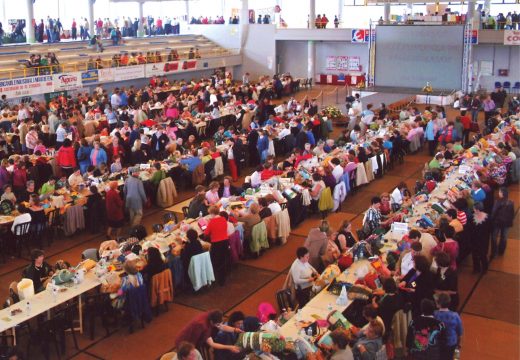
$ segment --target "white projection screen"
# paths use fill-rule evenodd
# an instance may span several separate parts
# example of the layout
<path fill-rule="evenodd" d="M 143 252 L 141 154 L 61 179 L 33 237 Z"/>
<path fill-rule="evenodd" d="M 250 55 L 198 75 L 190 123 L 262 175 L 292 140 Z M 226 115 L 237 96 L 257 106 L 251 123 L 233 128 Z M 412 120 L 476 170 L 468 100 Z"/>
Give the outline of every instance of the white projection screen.
<path fill-rule="evenodd" d="M 429 80 L 434 90 L 452 90 L 461 88 L 461 77 L 463 57 L 463 38 L 464 30 L 463 26 L 413 25 L 407 26 L 401 25 L 393 26 L 378 26 L 376 30 L 375 86 L 384 86 L 414 88 L 422 88 Z"/>

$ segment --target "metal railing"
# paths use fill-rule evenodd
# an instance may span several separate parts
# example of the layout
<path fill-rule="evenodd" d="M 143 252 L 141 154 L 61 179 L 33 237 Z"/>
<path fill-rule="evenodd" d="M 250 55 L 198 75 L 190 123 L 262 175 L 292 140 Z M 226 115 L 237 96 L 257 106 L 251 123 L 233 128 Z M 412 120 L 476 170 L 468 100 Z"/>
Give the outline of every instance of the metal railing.
<path fill-rule="evenodd" d="M 132 63 L 122 64 L 120 60 L 112 58 L 102 58 L 98 62 L 96 58 L 104 55 L 101 53 L 92 54 L 93 62 L 89 60 L 83 60 L 79 61 L 75 58 L 59 64 L 39 66 L 23 67 L 8 69 L 0 69 L 0 79 L 6 79 L 21 78 L 44 75 L 50 75 L 59 73 L 80 72 L 90 70 L 136 65 L 141 65 L 149 63 L 155 63 L 194 60 L 200 60 L 218 57 L 235 55 L 239 54 L 239 49 L 221 49 L 199 50 L 200 58 L 189 59 L 189 51 L 178 53 L 178 59 L 172 60 L 168 60 L 168 53 L 158 56 L 154 54 L 149 56 L 143 55 L 146 62 L 136 63 Z M 129 55 L 135 51 L 128 51 Z M 141 53 L 141 51 L 135 53 Z"/>

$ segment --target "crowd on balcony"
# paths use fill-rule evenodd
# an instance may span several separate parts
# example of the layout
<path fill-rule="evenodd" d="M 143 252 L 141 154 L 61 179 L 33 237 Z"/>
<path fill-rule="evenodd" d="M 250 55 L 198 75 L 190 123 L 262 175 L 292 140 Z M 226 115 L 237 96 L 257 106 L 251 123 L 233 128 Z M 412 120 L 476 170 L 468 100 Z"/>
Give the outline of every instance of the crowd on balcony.
<path fill-rule="evenodd" d="M 483 11 L 481 17 L 482 28 L 485 29 L 510 30 L 516 30 L 520 29 L 520 15 L 515 11 L 509 12 L 505 16 L 501 11 L 497 16 L 487 15 Z"/>
<path fill-rule="evenodd" d="M 28 60 L 25 60 L 24 64 L 26 68 L 35 68 L 35 75 L 39 75 L 50 74 L 60 72 L 59 62 L 54 52 L 49 52 L 45 55 L 37 54 L 31 54 Z"/>

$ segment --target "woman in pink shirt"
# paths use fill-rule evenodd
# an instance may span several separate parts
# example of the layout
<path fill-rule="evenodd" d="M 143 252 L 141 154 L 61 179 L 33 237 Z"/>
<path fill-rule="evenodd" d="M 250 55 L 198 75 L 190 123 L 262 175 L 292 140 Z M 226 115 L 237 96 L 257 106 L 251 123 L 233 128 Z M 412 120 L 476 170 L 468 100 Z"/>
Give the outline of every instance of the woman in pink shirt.
<path fill-rule="evenodd" d="M 220 186 L 218 182 L 214 181 L 209 186 L 209 190 L 207 191 L 205 196 L 207 201 L 210 205 L 214 205 L 219 202 L 220 198 L 218 193 L 219 187 Z"/>

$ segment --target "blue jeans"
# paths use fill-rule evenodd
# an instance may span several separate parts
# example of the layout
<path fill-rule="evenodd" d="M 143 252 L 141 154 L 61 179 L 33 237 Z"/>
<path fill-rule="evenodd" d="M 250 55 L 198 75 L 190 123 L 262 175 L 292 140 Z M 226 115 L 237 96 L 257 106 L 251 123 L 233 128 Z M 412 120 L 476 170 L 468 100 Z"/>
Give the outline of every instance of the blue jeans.
<path fill-rule="evenodd" d="M 492 256 L 501 255 L 505 252 L 506 247 L 507 243 L 507 236 L 510 228 L 508 227 L 494 227 L 492 233 Z M 500 238 L 498 239 L 499 235 L 500 233 Z"/>
<path fill-rule="evenodd" d="M 473 109 L 471 110 L 472 122 L 477 122 L 478 118 L 478 114 L 479 110 L 477 109 Z"/>

